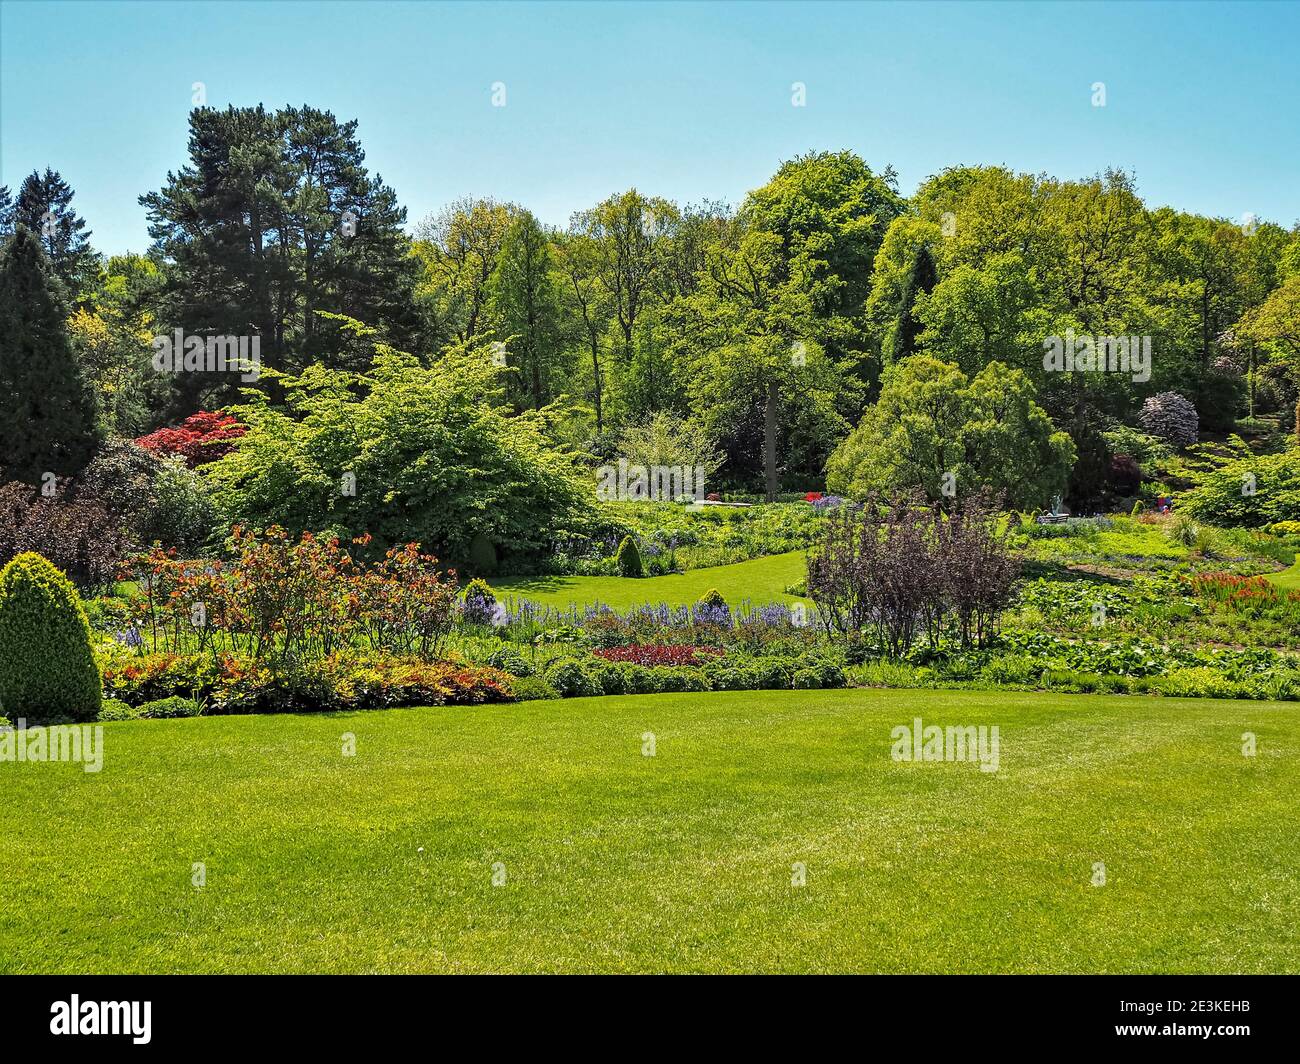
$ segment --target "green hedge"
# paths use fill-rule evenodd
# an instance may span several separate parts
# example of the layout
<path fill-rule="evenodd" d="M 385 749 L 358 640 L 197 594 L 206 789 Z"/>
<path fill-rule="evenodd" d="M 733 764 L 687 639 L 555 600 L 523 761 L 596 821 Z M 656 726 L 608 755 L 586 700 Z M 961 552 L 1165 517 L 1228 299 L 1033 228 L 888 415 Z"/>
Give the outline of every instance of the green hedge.
<path fill-rule="evenodd" d="M 698 667 L 668 666 L 648 667 L 626 662 L 606 662 L 596 658 L 568 658 L 553 662 L 544 671 L 544 680 L 563 697 L 592 697 L 601 695 L 670 693 L 695 691 L 821 689 L 842 688 L 848 683 L 839 664 L 814 658 L 806 659 L 765 657 L 734 661 L 722 659 Z"/>
<path fill-rule="evenodd" d="M 92 721 L 98 718 L 102 696 L 101 678 L 92 653 L 88 622 L 78 597 L 69 579 L 42 555 L 29 552 L 15 556 L 0 572 L 0 712 L 14 719 Z"/>

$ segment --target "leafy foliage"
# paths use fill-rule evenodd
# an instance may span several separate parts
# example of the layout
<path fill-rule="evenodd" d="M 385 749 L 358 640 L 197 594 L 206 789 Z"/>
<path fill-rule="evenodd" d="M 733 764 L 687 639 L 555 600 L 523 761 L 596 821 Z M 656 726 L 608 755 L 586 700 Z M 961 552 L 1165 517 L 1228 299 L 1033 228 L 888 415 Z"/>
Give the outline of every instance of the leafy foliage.
<path fill-rule="evenodd" d="M 232 451 L 247 429 L 232 416 L 222 412 L 199 411 L 185 419 L 178 428 L 163 428 L 135 440 L 137 446 L 158 456 L 174 456 L 182 458 L 190 468 L 217 460 Z"/>
<path fill-rule="evenodd" d="M 276 526 L 260 534 L 236 527 L 231 534 L 235 558 L 231 565 L 186 562 L 157 547 L 128 564 L 126 574 L 136 577 L 142 593 L 133 601 L 130 622 L 144 650 L 179 653 L 193 644 L 202 652 L 247 654 L 254 662 L 305 662 L 359 645 L 424 659 L 435 658 L 451 626 L 455 584 L 444 580 L 434 557 L 420 553 L 418 543 L 390 548 L 382 560 L 370 565 L 354 560 L 337 539 L 323 540 L 307 532 L 296 542 Z"/>
<path fill-rule="evenodd" d="M 1036 404 L 1034 390 L 1024 373 L 993 362 L 970 381 L 956 365 L 918 354 L 887 370 L 879 400 L 827 462 L 827 485 L 833 491 L 861 498 L 873 491 L 920 490 L 935 500 L 988 487 L 1005 493 L 1013 506 L 1040 507 L 1063 489 L 1076 453 L 1068 435 L 1054 429 L 1045 411 Z"/>
<path fill-rule="evenodd" d="M 91 648 L 89 626 L 76 592 L 64 574 L 40 554 L 28 552 L 11 559 L 0 573 L 0 710 L 12 718 L 25 717 L 33 721 L 71 719 L 75 721 L 94 721 L 98 716 L 102 697 L 100 676 Z"/>
<path fill-rule="evenodd" d="M 1226 462 L 1201 476 L 1199 484 L 1184 497 L 1182 504 L 1188 513 L 1217 525 L 1259 528 L 1281 521 L 1300 520 L 1300 452 L 1294 450 L 1272 455 L 1251 455 Z"/>
<path fill-rule="evenodd" d="M 449 558 L 465 558 L 474 536 L 482 533 L 507 552 L 525 555 L 542 553 L 558 529 L 580 525 L 589 515 L 590 492 L 570 455 L 552 444 L 545 414 L 530 412 L 513 417 L 497 405 L 497 370 L 483 351 L 459 352 L 426 369 L 413 357 L 381 348 L 368 372 L 356 375 L 314 367 L 302 376 L 284 379 L 287 407 L 273 406 L 263 395 L 231 410 L 248 429 L 237 450 L 207 468 L 222 507 L 232 520 L 254 525 L 280 525 L 295 532 L 331 528 L 345 538 L 369 534 L 381 545 L 417 540 Z"/>
<path fill-rule="evenodd" d="M 179 655 L 164 653 L 129 658 L 110 664 L 104 671 L 105 687 L 124 702 L 137 707 L 134 715 L 161 716 L 165 705 L 172 715 L 194 715 L 186 711 L 202 700 L 205 713 L 310 712 L 407 706 L 471 705 L 509 701 L 513 698 L 511 678 L 495 669 L 371 652 L 363 654 L 340 654 L 275 671 L 240 655 Z"/>
<path fill-rule="evenodd" d="M 714 648 L 683 645 L 655 645 L 651 644 L 604 648 L 594 650 L 595 655 L 608 661 L 629 662 L 648 667 L 663 666 L 694 666 L 711 656 L 720 656 L 723 652 Z"/>
<path fill-rule="evenodd" d="M 950 629 L 964 646 L 985 646 L 995 633 L 999 615 L 1011 601 L 1020 565 L 1006 547 L 987 497 L 968 500 L 947 516 L 902 497 L 886 502 L 874 496 L 853 510 L 844 508 L 830 515 L 822 542 L 809 554 L 807 588 L 827 629 L 855 642 L 869 634 L 872 644 L 891 657 L 903 656 L 922 633 L 933 647 Z"/>
<path fill-rule="evenodd" d="M 90 486 L 61 481 L 55 483 L 53 495 L 48 495 L 24 483 L 14 481 L 0 484 L 0 562 L 6 562 L 27 552 L 40 551 L 79 585 L 88 588 L 100 587 L 111 581 L 120 560 L 130 550 L 131 538 L 111 503 Z"/>

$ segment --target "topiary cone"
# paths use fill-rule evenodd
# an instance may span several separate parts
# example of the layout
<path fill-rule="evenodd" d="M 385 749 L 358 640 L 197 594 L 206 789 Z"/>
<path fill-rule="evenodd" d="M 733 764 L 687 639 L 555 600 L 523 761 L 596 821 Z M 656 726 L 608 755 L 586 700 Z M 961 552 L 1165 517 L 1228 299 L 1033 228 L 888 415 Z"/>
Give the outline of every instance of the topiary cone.
<path fill-rule="evenodd" d="M 102 695 L 101 678 L 91 649 L 89 625 L 78 595 L 67 577 L 41 554 L 29 552 L 15 556 L 0 572 L 0 713 L 15 721 L 21 716 L 31 721 L 58 720 L 90 721 L 98 718 Z"/>
<path fill-rule="evenodd" d="M 638 578 L 644 575 L 643 561 L 635 541 L 629 536 L 625 536 L 618 548 L 615 559 L 617 567 L 622 576 L 627 577 Z"/>

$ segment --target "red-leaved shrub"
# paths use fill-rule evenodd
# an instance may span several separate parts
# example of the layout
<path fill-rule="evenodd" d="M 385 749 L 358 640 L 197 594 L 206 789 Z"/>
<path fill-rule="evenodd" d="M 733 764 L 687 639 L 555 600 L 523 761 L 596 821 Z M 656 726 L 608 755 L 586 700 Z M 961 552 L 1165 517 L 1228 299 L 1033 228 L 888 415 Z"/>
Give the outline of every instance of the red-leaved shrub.
<path fill-rule="evenodd" d="M 138 446 L 155 454 L 167 456 L 176 455 L 181 457 L 192 467 L 214 461 L 229 453 L 236 445 L 236 441 L 246 433 L 246 428 L 232 416 L 218 411 L 199 411 L 185 420 L 180 427 L 159 429 L 134 441 Z"/>

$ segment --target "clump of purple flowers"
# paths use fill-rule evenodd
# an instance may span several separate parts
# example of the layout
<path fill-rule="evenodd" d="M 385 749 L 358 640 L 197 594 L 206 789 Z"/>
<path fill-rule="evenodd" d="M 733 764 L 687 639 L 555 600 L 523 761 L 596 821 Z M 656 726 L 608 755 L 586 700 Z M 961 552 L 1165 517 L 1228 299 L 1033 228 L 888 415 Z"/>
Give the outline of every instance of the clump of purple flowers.
<path fill-rule="evenodd" d="M 471 586 L 465 596 L 461 609 L 462 620 L 467 624 L 485 625 L 491 622 L 494 615 L 497 603 L 494 597 Z"/>
<path fill-rule="evenodd" d="M 791 613 L 788 607 L 778 603 L 773 603 L 742 613 L 737 622 L 743 626 L 768 627 L 778 627 L 791 623 Z"/>
<path fill-rule="evenodd" d="M 142 636 L 137 628 L 132 627 L 123 631 L 115 633 L 113 637 L 116 642 L 131 648 L 139 648 L 142 644 Z"/>
<path fill-rule="evenodd" d="M 730 626 L 732 622 L 730 607 L 725 603 L 714 603 L 698 602 L 691 607 L 691 620 L 698 625 L 707 625 Z"/>

